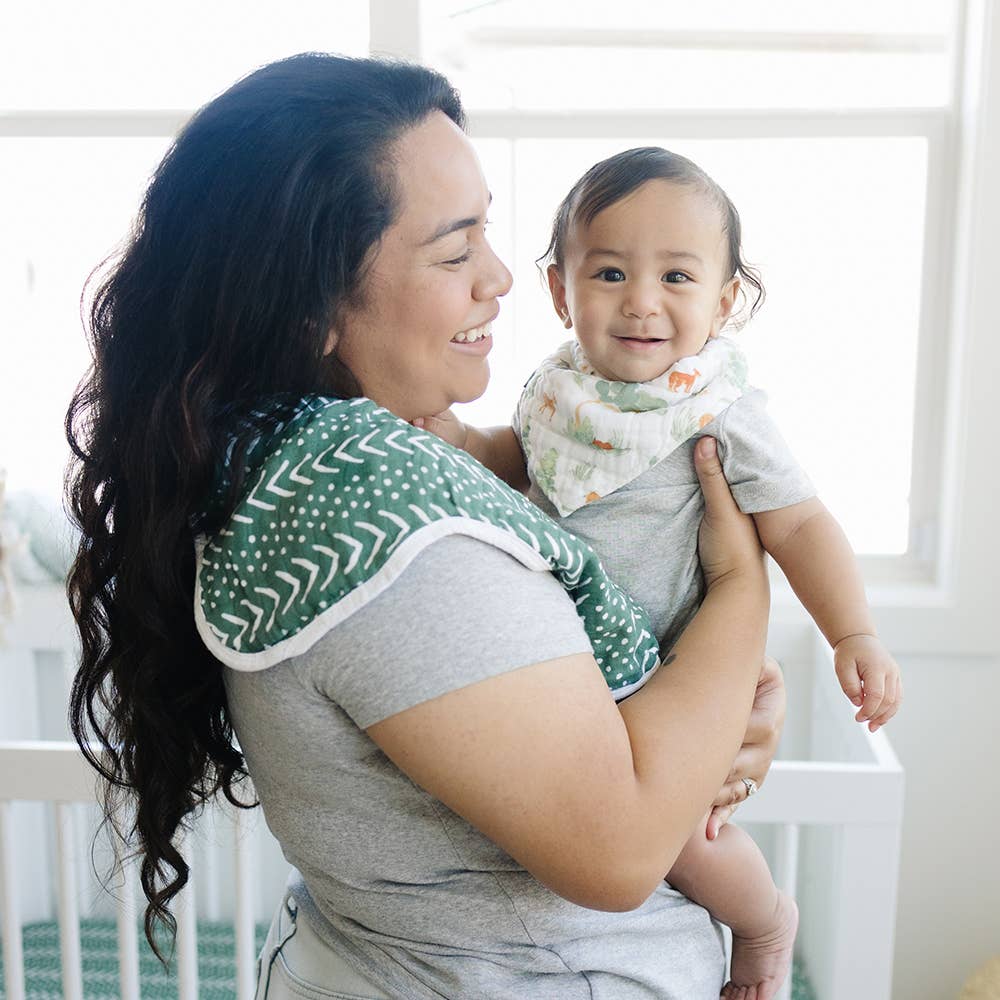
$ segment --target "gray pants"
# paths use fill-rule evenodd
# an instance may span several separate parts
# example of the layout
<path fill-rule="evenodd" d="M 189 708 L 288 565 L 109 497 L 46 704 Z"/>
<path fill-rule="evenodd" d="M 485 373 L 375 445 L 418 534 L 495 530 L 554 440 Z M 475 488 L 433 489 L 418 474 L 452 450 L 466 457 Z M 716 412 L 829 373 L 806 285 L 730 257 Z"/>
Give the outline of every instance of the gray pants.
<path fill-rule="evenodd" d="M 312 930 L 304 916 L 298 913 L 298 906 L 292 893 L 286 893 L 276 911 L 258 960 L 256 1000 L 323 1000 L 328 997 L 337 1000 L 392 1000 L 389 996 L 356 971 Z"/>

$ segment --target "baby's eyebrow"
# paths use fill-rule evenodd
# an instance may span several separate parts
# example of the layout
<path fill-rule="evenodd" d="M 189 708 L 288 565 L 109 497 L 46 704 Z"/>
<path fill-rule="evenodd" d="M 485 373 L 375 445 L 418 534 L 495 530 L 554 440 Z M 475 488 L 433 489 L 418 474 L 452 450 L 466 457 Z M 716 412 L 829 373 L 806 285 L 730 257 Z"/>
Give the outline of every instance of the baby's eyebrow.
<path fill-rule="evenodd" d="M 664 260 L 681 261 L 689 261 L 699 264 L 704 264 L 703 259 L 697 254 L 690 251 L 662 250 L 657 253 L 657 257 Z M 592 247 L 585 252 L 584 259 L 588 260 L 595 257 L 612 257 L 627 260 L 631 256 L 627 252 L 610 248 Z"/>

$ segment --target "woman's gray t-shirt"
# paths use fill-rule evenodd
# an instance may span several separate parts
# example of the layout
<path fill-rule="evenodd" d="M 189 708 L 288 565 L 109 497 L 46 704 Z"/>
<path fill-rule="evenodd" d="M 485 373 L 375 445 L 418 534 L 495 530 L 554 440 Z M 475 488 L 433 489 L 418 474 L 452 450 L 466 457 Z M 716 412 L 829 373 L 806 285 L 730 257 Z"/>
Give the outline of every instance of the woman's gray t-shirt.
<path fill-rule="evenodd" d="M 417 998 L 489 998 L 715 1000 L 723 983 L 724 959 L 720 930 L 705 910 L 663 883 L 641 908 L 624 914 L 582 909 L 546 889 L 507 854 L 399 771 L 363 731 L 367 726 L 425 700 L 532 663 L 591 650 L 571 600 L 552 574 L 532 571 L 502 551 L 471 537 L 452 535 L 433 543 L 409 565 L 393 586 L 330 631 L 305 653 L 259 672 L 224 671 L 230 710 L 268 823 L 292 866 L 296 898 L 318 933 L 347 960 L 392 995 Z"/>

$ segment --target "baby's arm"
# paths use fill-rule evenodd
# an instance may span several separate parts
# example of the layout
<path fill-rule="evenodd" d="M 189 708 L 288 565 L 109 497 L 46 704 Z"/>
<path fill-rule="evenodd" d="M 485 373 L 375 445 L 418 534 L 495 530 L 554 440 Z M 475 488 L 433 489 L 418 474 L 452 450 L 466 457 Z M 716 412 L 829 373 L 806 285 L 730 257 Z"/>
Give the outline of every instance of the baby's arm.
<path fill-rule="evenodd" d="M 842 529 L 817 497 L 781 509 L 758 513 L 754 517 L 763 545 L 781 567 L 795 592 L 834 649 L 837 676 L 846 695 L 859 709 L 855 719 L 869 724 L 872 733 L 895 715 L 902 697 L 902 685 L 898 666 L 877 637 L 857 561 Z"/>
<path fill-rule="evenodd" d="M 487 428 L 477 428 L 460 421 L 449 409 L 435 415 L 413 419 L 413 426 L 428 430 L 454 446 L 466 451 L 514 489 L 525 493 L 529 486 L 524 457 L 513 429 L 510 425 Z"/>

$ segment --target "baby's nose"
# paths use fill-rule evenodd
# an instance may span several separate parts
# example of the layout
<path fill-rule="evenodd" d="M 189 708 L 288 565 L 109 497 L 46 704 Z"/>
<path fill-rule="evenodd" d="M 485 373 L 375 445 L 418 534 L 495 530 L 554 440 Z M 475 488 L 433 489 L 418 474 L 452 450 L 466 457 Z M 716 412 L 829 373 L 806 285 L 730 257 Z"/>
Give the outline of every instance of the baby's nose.
<path fill-rule="evenodd" d="M 636 282 L 631 285 L 623 301 L 623 311 L 626 316 L 641 318 L 659 314 L 662 307 L 662 289 L 649 283 Z"/>

